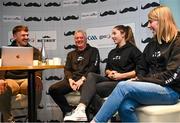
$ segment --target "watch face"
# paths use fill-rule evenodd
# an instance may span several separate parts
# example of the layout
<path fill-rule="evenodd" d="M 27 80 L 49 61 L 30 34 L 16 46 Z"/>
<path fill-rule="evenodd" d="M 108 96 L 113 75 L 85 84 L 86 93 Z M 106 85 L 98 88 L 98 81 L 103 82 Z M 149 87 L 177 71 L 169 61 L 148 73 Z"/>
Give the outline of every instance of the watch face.
<path fill-rule="evenodd" d="M 85 78 L 81 78 L 82 81 L 85 81 Z"/>

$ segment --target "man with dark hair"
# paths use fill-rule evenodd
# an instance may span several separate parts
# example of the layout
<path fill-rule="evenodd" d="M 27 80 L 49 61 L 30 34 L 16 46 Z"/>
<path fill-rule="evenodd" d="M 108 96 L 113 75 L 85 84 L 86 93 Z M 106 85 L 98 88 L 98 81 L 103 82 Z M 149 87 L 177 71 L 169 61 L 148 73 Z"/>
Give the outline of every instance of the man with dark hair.
<path fill-rule="evenodd" d="M 27 95 L 28 93 L 27 89 L 28 83 L 27 76 L 28 78 L 28 72 L 24 70 L 17 70 L 15 71 L 5 71 L 4 76 L 5 81 L 10 89 L 12 95 L 22 94 Z M 19 26 L 14 27 L 12 31 L 14 40 L 13 41 L 9 46 L 24 47 L 33 47 L 28 43 L 29 39 L 29 30 L 27 26 L 21 25 L 17 25 Z M 41 100 L 42 94 L 42 86 L 41 75 L 41 71 L 37 71 L 35 74 L 35 81 L 37 94 L 36 99 L 37 103 L 36 101 L 37 106 L 38 106 Z M 13 120 L 13 116 L 11 114 L 10 110 L 3 113 L 3 117 L 4 121 L 9 122 Z M 34 60 L 41 60 L 41 55 L 39 50 L 34 47 L 33 48 L 33 56 Z M 9 102 L 8 100 L 7 102 Z"/>

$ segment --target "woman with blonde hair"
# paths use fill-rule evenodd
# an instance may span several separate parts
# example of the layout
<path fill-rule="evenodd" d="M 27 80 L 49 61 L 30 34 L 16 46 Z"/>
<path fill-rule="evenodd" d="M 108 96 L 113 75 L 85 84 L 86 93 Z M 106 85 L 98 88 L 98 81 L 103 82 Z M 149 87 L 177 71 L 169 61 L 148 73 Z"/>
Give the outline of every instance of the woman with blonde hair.
<path fill-rule="evenodd" d="M 147 65 L 147 74 L 142 76 L 143 75 L 138 75 L 136 80 L 126 81 L 120 82 L 115 88 L 111 94 L 105 102 L 99 111 L 91 122 L 106 122 L 118 111 L 120 118 L 122 122 L 139 122 L 135 112 L 136 108 L 143 105 L 167 105 L 176 104 L 180 96 L 180 80 L 179 76 L 180 72 L 180 34 L 175 23 L 169 8 L 165 6 L 160 6 L 155 8 L 149 12 L 148 17 L 149 20 L 148 27 L 153 32 L 154 36 L 153 40 L 146 46 L 143 53 L 145 61 Z"/>

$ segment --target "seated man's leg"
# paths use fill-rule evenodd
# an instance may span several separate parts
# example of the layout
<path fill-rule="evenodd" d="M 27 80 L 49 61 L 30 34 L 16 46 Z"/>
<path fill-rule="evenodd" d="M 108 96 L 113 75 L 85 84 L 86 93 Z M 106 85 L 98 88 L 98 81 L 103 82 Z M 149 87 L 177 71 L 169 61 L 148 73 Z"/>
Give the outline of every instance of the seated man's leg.
<path fill-rule="evenodd" d="M 17 80 L 10 79 L 6 79 L 6 81 L 8 85 L 11 89 L 13 95 L 17 95 L 19 93 L 20 89 L 20 87 L 18 83 L 17 84 Z"/>
<path fill-rule="evenodd" d="M 2 112 L 3 118 L 3 122 L 9 122 L 14 121 L 14 119 L 11 113 L 11 102 L 12 92 L 10 87 L 8 85 L 6 92 L 5 93 L 0 95 L 0 111 Z"/>
<path fill-rule="evenodd" d="M 37 84 L 36 85 L 36 106 L 38 107 L 40 103 L 42 97 L 42 81 L 40 79 L 36 78 L 35 79 L 35 83 L 39 83 Z M 26 95 L 27 95 L 28 91 L 28 87 L 27 89 L 28 85 L 28 80 L 26 79 L 22 79 L 19 81 L 22 81 L 20 87 L 20 93 Z M 40 85 L 41 87 L 39 87 Z"/>
<path fill-rule="evenodd" d="M 88 106 L 91 100 L 95 94 L 96 92 L 96 83 L 103 81 L 108 80 L 106 77 L 99 75 L 101 74 L 98 74 L 91 72 L 89 73 L 88 73 L 86 81 L 84 82 L 80 89 L 81 95 L 80 99 L 80 103 L 79 104 L 75 110 L 70 116 L 67 116 L 63 119 L 66 121 L 87 121 L 87 116 L 86 114 L 88 111 L 86 107 Z"/>
<path fill-rule="evenodd" d="M 68 94 L 68 93 L 73 91 L 70 86 L 68 81 L 65 79 L 61 81 L 54 84 L 50 86 L 49 91 L 50 96 L 51 96 L 57 105 L 59 106 L 63 113 L 63 118 L 66 114 L 67 113 L 72 111 L 72 106 L 69 105 L 66 99 L 65 95 Z"/>

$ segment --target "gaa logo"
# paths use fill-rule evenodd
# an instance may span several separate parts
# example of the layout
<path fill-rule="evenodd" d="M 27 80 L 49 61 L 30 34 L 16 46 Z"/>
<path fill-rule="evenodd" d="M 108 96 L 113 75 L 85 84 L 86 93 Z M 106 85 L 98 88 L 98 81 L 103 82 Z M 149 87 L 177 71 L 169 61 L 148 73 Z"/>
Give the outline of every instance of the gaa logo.
<path fill-rule="evenodd" d="M 91 35 L 86 38 L 90 41 L 91 40 L 97 40 L 98 39 L 96 35 Z"/>

